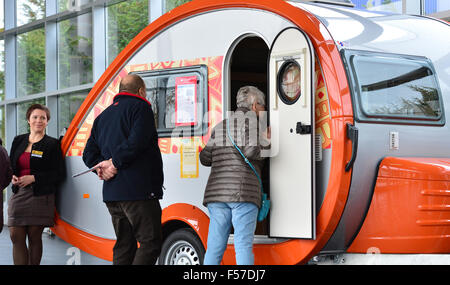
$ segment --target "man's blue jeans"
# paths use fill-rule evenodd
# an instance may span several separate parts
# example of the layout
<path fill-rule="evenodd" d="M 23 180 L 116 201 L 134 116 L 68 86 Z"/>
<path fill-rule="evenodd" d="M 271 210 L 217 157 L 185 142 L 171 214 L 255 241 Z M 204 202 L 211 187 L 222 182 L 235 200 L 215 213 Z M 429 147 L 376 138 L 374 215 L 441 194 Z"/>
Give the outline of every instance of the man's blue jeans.
<path fill-rule="evenodd" d="M 219 265 L 225 251 L 232 224 L 234 229 L 234 243 L 236 255 L 236 263 L 239 265 L 254 265 L 253 244 L 254 234 L 256 226 L 258 211 L 258 207 L 252 203 L 243 203 L 239 202 L 231 203 L 224 203 L 214 202 L 207 205 L 210 215 L 210 220 L 206 255 L 205 253 L 204 265 Z"/>

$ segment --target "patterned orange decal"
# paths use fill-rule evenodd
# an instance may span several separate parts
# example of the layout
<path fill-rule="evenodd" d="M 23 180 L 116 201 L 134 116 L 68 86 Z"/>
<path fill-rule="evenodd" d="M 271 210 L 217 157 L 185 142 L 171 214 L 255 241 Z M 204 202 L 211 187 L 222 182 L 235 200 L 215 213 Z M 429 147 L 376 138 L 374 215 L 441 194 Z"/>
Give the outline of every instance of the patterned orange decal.
<path fill-rule="evenodd" d="M 96 117 L 112 103 L 114 96 L 118 93 L 120 80 L 130 72 L 143 71 L 147 71 L 180 67 L 184 67 L 196 65 L 206 65 L 208 68 L 208 110 L 214 110 L 208 119 L 210 126 L 215 126 L 222 118 L 222 68 L 223 56 L 209 57 L 190 60 L 182 60 L 161 62 L 155 63 L 141 64 L 126 66 L 114 79 L 98 100 L 87 116 L 69 149 L 67 156 L 81 156 L 91 131 L 92 125 Z M 173 153 L 179 153 L 182 138 L 159 138 L 159 145 L 162 153 L 166 154 Z M 203 139 L 207 140 L 209 134 L 203 138 L 195 138 L 194 143 L 199 146 L 204 146 Z"/>
<path fill-rule="evenodd" d="M 320 134 L 322 137 L 322 149 L 331 148 L 331 133 L 330 126 L 331 120 L 329 107 L 328 100 L 328 95 L 322 72 L 317 60 L 316 61 L 315 71 L 316 75 L 315 103 L 315 120 L 316 134 Z"/>

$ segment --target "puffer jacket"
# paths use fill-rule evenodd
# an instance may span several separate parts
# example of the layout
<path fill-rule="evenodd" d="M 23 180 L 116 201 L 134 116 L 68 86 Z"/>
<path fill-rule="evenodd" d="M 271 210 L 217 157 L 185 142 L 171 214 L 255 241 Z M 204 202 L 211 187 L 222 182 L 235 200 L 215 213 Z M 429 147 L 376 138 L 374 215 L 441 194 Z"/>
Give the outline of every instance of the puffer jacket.
<path fill-rule="evenodd" d="M 203 166 L 211 166 L 211 171 L 205 191 L 203 203 L 205 206 L 209 203 L 214 202 L 248 202 L 253 203 L 260 207 L 261 203 L 261 194 L 259 181 L 253 171 L 240 154 L 228 138 L 225 119 L 213 128 L 210 139 L 205 147 L 200 154 L 200 160 Z M 230 122 L 230 132 L 236 144 L 253 165 L 261 178 L 261 171 L 265 157 L 261 157 L 261 151 L 269 147 L 268 142 L 260 137 L 258 123 L 255 113 L 243 108 L 238 108 L 234 114 L 229 118 Z"/>

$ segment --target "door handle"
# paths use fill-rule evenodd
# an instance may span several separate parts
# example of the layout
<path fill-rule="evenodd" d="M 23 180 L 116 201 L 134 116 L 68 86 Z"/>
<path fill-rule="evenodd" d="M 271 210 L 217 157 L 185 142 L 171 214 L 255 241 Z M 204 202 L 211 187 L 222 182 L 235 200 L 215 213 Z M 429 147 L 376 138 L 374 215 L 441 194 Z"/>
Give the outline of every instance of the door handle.
<path fill-rule="evenodd" d="M 312 132 L 312 130 L 311 125 L 305 125 L 300 122 L 297 122 L 296 127 L 296 133 L 299 134 L 311 134 Z"/>
<path fill-rule="evenodd" d="M 356 159 L 358 146 L 358 128 L 353 125 L 352 125 L 349 123 L 346 124 L 347 132 L 347 136 L 352 142 L 352 152 L 350 160 L 346 165 L 345 167 L 345 171 L 348 172 L 352 167 Z"/>

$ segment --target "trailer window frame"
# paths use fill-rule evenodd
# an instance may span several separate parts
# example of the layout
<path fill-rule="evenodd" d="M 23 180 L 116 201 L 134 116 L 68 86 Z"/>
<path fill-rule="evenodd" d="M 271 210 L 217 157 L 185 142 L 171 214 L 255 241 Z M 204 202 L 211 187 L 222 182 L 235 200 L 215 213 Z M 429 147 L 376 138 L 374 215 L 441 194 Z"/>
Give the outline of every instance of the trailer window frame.
<path fill-rule="evenodd" d="M 340 51 L 343 60 L 349 82 L 349 85 L 352 97 L 352 104 L 355 120 L 359 122 L 380 123 L 396 124 L 419 125 L 441 126 L 445 125 L 445 119 L 444 104 L 441 90 L 435 69 L 431 61 L 426 57 L 386 53 L 357 50 L 350 50 L 344 49 Z M 430 76 L 437 96 L 437 104 L 439 105 L 436 111 L 440 113 L 434 117 L 428 116 L 416 116 L 408 114 L 376 114 L 368 112 L 364 105 L 363 98 L 363 89 L 361 85 L 361 76 L 358 75 L 358 68 L 354 62 L 360 58 L 364 58 L 374 62 L 382 63 L 389 59 L 393 62 L 402 62 L 406 64 L 415 64 L 424 68 L 431 72 Z"/>
<path fill-rule="evenodd" d="M 147 98 L 151 102 L 155 115 L 155 124 L 157 129 L 158 135 L 160 138 L 167 138 L 167 137 L 192 137 L 192 136 L 201 136 L 207 133 L 208 125 L 207 122 L 204 122 L 204 116 L 208 111 L 208 67 L 206 65 L 195 65 L 195 66 L 177 67 L 178 68 L 160 69 L 150 71 L 131 72 L 140 76 L 146 84 L 147 89 Z M 156 98 L 152 98 L 150 93 L 153 86 L 150 86 L 148 81 L 151 79 L 167 79 L 167 81 L 179 77 L 197 76 L 196 96 L 197 98 L 196 124 L 193 125 L 183 125 L 184 126 L 169 124 L 174 126 L 167 126 L 167 94 L 163 92 L 163 93 L 158 93 Z M 159 86 L 155 88 L 164 89 L 164 87 L 162 88 Z M 165 90 L 173 87 L 165 87 Z M 164 93 L 164 96 L 159 96 Z"/>

